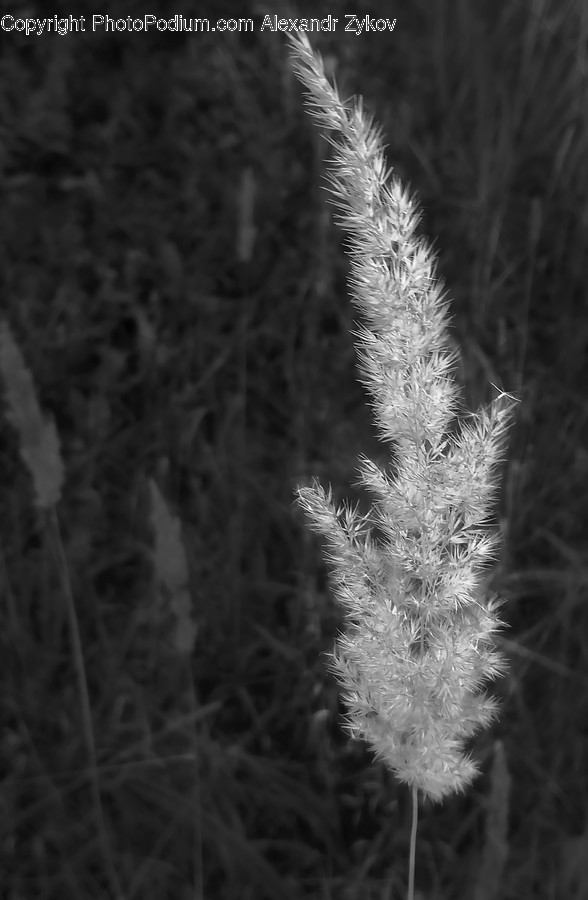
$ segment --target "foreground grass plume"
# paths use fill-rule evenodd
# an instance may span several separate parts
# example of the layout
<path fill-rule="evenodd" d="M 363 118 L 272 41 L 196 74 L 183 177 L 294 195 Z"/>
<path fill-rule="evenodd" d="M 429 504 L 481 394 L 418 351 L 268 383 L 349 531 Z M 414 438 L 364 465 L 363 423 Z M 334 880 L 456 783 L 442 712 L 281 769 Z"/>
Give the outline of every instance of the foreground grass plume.
<path fill-rule="evenodd" d="M 353 302 L 362 318 L 355 334 L 362 382 L 369 393 L 380 438 L 391 450 L 389 470 L 364 457 L 359 462 L 360 483 L 374 496 L 371 511 L 366 517 L 346 505 L 336 508 L 330 491 L 317 484 L 298 488 L 298 500 L 313 528 L 325 538 L 335 594 L 346 613 L 346 629 L 337 642 L 331 662 L 343 688 L 351 735 L 365 738 L 376 752 L 413 791 L 436 801 L 469 785 L 478 770 L 465 748 L 465 741 L 494 718 L 497 702 L 484 692 L 484 685 L 504 671 L 506 665 L 493 640 L 502 624 L 496 615 L 501 601 L 485 593 L 485 572 L 495 553 L 498 536 L 489 523 L 496 478 L 513 405 L 510 395 L 500 394 L 493 403 L 453 429 L 461 398 L 452 373 L 456 360 L 448 339 L 448 309 L 430 246 L 417 236 L 419 215 L 415 199 L 387 170 L 381 138 L 359 101 L 348 106 L 327 79 L 322 61 L 303 33 L 290 37 L 294 70 L 307 92 L 307 106 L 334 147 L 328 178 L 339 221 L 349 236 L 350 282 Z"/>

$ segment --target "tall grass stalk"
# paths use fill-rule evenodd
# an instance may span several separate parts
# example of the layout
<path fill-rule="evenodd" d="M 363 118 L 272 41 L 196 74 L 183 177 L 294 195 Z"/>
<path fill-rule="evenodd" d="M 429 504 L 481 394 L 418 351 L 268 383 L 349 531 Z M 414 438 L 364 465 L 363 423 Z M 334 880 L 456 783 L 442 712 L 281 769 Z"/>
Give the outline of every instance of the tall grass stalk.
<path fill-rule="evenodd" d="M 352 300 L 362 319 L 355 333 L 361 381 L 369 393 L 380 440 L 391 449 L 388 468 L 364 457 L 359 460 L 360 482 L 374 498 L 367 516 L 346 504 L 335 506 L 331 492 L 317 483 L 299 487 L 296 495 L 312 526 L 325 539 L 335 594 L 346 612 L 346 628 L 332 653 L 332 665 L 342 685 L 351 736 L 363 737 L 413 793 L 414 811 L 409 896 L 413 895 L 414 848 L 418 792 L 436 802 L 469 785 L 478 770 L 464 743 L 496 716 L 496 701 L 484 692 L 484 684 L 506 670 L 493 638 L 502 624 L 496 615 L 501 601 L 485 592 L 485 572 L 495 553 L 498 535 L 490 523 L 491 506 L 513 402 L 505 393 L 454 428 L 460 408 L 459 390 L 452 373 L 457 359 L 448 337 L 449 311 L 430 246 L 416 234 L 420 216 L 415 199 L 387 169 L 380 134 L 364 110 L 361 99 L 347 105 L 327 79 L 321 57 L 313 51 L 305 33 L 291 35 L 293 69 L 307 91 L 307 107 L 334 147 L 327 180 L 340 224 L 347 232 Z"/>
<path fill-rule="evenodd" d="M 202 800 L 200 768 L 199 742 L 196 733 L 198 726 L 198 706 L 191 665 L 191 658 L 197 635 L 197 628 L 191 617 L 192 600 L 189 589 L 189 572 L 180 519 L 171 512 L 164 496 L 153 479 L 149 479 L 151 522 L 154 537 L 153 560 L 156 602 L 155 607 L 148 610 L 148 615 L 167 642 L 172 651 L 183 664 L 186 687 L 185 700 L 193 729 L 194 748 L 193 761 L 194 786 L 193 791 L 193 815 L 194 837 L 193 843 L 194 897 L 204 897 L 202 845 Z"/>
<path fill-rule="evenodd" d="M 51 553 L 54 559 L 64 597 L 79 697 L 83 731 L 88 761 L 89 787 L 92 799 L 95 823 L 100 842 L 102 857 L 112 896 L 122 899 L 122 891 L 114 862 L 106 825 L 101 793 L 95 735 L 87 676 L 77 611 L 57 513 L 57 506 L 61 498 L 64 479 L 64 468 L 61 455 L 59 438 L 54 422 L 43 415 L 38 400 L 34 381 L 8 323 L 0 321 L 0 367 L 6 402 L 6 413 L 18 435 L 21 455 L 31 475 L 35 492 L 34 503 L 43 521 Z"/>

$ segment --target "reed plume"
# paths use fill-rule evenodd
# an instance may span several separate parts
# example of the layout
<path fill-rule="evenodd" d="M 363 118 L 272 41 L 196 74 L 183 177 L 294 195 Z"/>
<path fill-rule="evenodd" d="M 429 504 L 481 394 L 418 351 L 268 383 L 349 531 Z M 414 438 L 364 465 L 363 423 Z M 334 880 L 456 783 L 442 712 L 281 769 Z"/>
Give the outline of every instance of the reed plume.
<path fill-rule="evenodd" d="M 359 458 L 359 481 L 374 498 L 367 516 L 345 504 L 337 508 L 329 491 L 317 483 L 297 488 L 297 499 L 314 529 L 324 537 L 335 595 L 346 613 L 345 632 L 338 638 L 331 661 L 343 689 L 350 734 L 364 738 L 402 781 L 435 801 L 469 784 L 477 772 L 476 764 L 464 747 L 468 739 L 495 717 L 496 703 L 483 686 L 506 669 L 493 637 L 502 625 L 496 614 L 501 602 L 485 590 L 487 568 L 496 553 L 498 534 L 490 524 L 491 506 L 514 398 L 501 393 L 491 405 L 453 427 L 460 408 L 460 393 L 453 374 L 457 357 L 448 340 L 449 310 L 430 245 L 418 236 L 419 213 L 415 198 L 387 169 L 380 134 L 364 111 L 361 99 L 346 105 L 327 78 L 321 57 L 313 51 L 305 33 L 290 35 L 293 69 L 307 91 L 307 107 L 334 147 L 327 179 L 340 224 L 348 234 L 351 298 L 362 320 L 355 333 L 360 379 L 369 394 L 380 439 L 390 449 L 390 466 L 384 467 L 365 457 Z"/>

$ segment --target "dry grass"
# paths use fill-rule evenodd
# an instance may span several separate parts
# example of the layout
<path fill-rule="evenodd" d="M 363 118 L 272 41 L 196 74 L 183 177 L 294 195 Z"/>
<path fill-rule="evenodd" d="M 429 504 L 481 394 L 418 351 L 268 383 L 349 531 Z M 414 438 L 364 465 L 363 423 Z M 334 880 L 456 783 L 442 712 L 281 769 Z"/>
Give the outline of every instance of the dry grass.
<path fill-rule="evenodd" d="M 410 817 L 405 796 L 360 745 L 349 745 L 340 730 L 335 687 L 324 674 L 320 651 L 330 649 L 339 621 L 326 593 L 319 552 L 292 511 L 292 487 L 312 472 L 343 490 L 360 449 L 371 455 L 374 442 L 354 376 L 343 254 L 319 193 L 322 147 L 306 121 L 279 36 L 256 35 L 25 39 L 0 38 L 1 151 L 0 271 L 3 312 L 36 384 L 40 410 L 56 423 L 65 476 L 55 514 L 63 555 L 35 498 L 16 433 L 6 418 L 0 455 L 1 739 L 2 790 L 0 894 L 3 898 L 105 898 L 146 898 L 396 898 L 404 890 Z M 438 239 L 441 271 L 454 296 L 455 334 L 463 353 L 462 376 L 473 408 L 483 401 L 489 381 L 522 397 L 501 503 L 506 555 L 494 578 L 509 600 L 511 677 L 504 685 L 505 710 L 496 732 L 474 749 L 489 772 L 495 738 L 501 740 L 511 781 L 508 850 L 501 897 L 578 900 L 588 892 L 581 864 L 588 804 L 587 529 L 588 422 L 585 263 L 588 199 L 586 15 L 579 1 L 514 2 L 490 13 L 485 3 L 423 3 L 399 4 L 393 36 L 337 34 L 320 41 L 346 92 L 359 91 L 385 129 L 390 163 L 418 190 L 426 210 L 424 230 Z M 422 815 L 416 885 L 427 900 L 469 896 L 484 852 L 489 775 L 468 796 Z M 197 640 L 191 657 L 176 653 L 144 608 L 153 591 L 152 480 L 180 525 Z M 63 575 L 69 577 L 87 686 L 87 707 L 80 703 L 80 673 Z"/>

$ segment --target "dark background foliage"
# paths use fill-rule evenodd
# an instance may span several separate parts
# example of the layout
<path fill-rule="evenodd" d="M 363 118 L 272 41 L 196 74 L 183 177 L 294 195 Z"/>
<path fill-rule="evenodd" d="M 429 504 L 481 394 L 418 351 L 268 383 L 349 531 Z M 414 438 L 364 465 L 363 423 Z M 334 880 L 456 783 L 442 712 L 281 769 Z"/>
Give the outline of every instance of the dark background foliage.
<path fill-rule="evenodd" d="M 344 251 L 321 184 L 327 148 L 304 111 L 281 35 L 259 29 L 263 14 L 292 15 L 284 7 L 219 4 L 209 11 L 132 2 L 124 15 L 253 16 L 256 29 L 249 33 L 21 35 L 0 31 L 0 303 L 35 380 L 42 407 L 56 419 L 67 475 L 58 515 L 82 637 L 106 830 L 97 828 L 60 582 L 13 433 L 5 419 L 0 456 L 2 769 L 0 897 L 18 898 L 357 898 L 403 897 L 411 810 L 405 792 L 362 746 L 350 743 L 341 728 L 338 695 L 323 660 L 342 621 L 329 595 L 319 547 L 292 506 L 293 487 L 314 476 L 352 498 L 357 452 L 381 456 L 355 375 Z M 398 18 L 393 33 L 345 34 L 344 15 L 380 15 L 361 0 L 351 11 L 335 0 L 329 7 L 303 3 L 296 14 L 339 15 L 338 31 L 313 38 L 345 95 L 360 93 L 384 131 L 390 165 L 417 190 L 423 205 L 423 231 L 434 239 L 454 310 L 453 335 L 463 354 L 459 376 L 471 409 L 488 399 L 494 383 L 520 397 L 497 513 L 505 545 L 492 585 L 508 598 L 503 646 L 511 661 L 500 722 L 473 748 L 485 772 L 469 794 L 421 812 L 416 880 L 424 898 L 469 897 L 486 847 L 485 828 L 495 742 L 501 739 L 510 775 L 508 857 L 500 897 L 579 898 L 586 895 L 588 651 L 586 534 L 588 331 L 586 298 L 588 14 L 582 1 L 388 3 L 385 15 Z M 198 639 L 189 665 L 173 656 L 143 609 L 151 578 L 147 479 L 154 478 L 182 523 Z M 70 15 L 71 8 L 30 3 L 12 15 Z M 79 2 L 74 14 L 102 12 Z"/>

